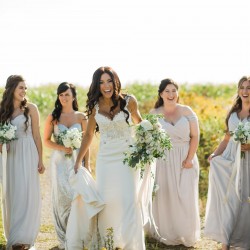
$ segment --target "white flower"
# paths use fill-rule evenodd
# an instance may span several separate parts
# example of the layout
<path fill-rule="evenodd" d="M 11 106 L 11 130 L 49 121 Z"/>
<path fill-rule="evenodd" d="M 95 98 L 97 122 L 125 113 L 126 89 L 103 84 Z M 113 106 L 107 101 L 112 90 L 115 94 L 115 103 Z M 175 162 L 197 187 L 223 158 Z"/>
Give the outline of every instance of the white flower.
<path fill-rule="evenodd" d="M 143 120 L 140 124 L 140 125 L 145 131 L 152 130 L 153 129 L 153 125 L 147 120 Z"/>
<path fill-rule="evenodd" d="M 58 144 L 63 145 L 66 147 L 69 147 L 73 149 L 74 150 L 80 148 L 82 139 L 82 132 L 81 132 L 76 128 L 71 128 L 73 129 L 65 130 L 60 132 L 56 135 L 55 136 L 56 140 Z M 70 157 L 70 155 L 66 155 L 64 156 Z"/>
<path fill-rule="evenodd" d="M 67 137 L 63 138 L 62 142 L 63 140 L 63 145 L 68 148 L 72 146 L 71 141 L 71 139 Z"/>
<path fill-rule="evenodd" d="M 77 139 L 73 141 L 74 148 L 80 148 L 81 144 L 81 140 Z"/>
<path fill-rule="evenodd" d="M 5 123 L 7 124 L 0 124 L 0 143 L 8 143 L 13 140 L 17 139 L 16 136 L 16 131 L 17 127 L 12 125 L 13 124 L 7 123 L 9 124 Z"/>
<path fill-rule="evenodd" d="M 128 164 L 130 167 L 134 168 L 140 167 L 138 168 L 144 169 L 145 165 L 152 163 L 155 159 L 160 158 L 165 158 L 165 150 L 169 150 L 172 146 L 170 139 L 166 132 L 162 128 L 158 121 L 161 116 L 159 115 L 146 115 L 146 120 L 144 120 L 136 127 L 135 132 L 135 139 L 132 145 L 129 145 L 129 148 L 127 152 L 125 152 L 125 157 L 123 162 Z"/>

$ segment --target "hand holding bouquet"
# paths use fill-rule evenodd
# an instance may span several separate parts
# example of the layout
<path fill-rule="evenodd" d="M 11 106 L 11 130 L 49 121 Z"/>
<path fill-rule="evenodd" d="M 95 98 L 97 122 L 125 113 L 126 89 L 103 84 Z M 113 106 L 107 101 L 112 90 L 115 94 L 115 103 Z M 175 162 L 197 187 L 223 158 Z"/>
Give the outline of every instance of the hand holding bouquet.
<path fill-rule="evenodd" d="M 239 122 L 238 126 L 236 128 L 233 132 L 231 130 L 230 135 L 234 137 L 233 138 L 235 142 L 240 142 L 242 144 L 250 144 L 250 122 L 246 122 L 245 124 L 241 122 Z M 244 158 L 245 156 L 245 152 L 241 152 L 241 158 Z"/>
<path fill-rule="evenodd" d="M 158 121 L 159 118 L 163 116 L 159 115 L 147 114 L 144 119 L 140 124 L 136 125 L 135 134 L 135 142 L 133 145 L 129 145 L 129 151 L 125 153 L 125 157 L 123 162 L 128 164 L 131 168 L 141 168 L 143 171 L 146 165 L 147 164 L 151 164 L 155 159 L 164 158 L 165 154 L 165 150 L 171 150 L 172 146 L 170 138 L 166 132 L 162 129 L 161 125 Z"/>
<path fill-rule="evenodd" d="M 13 125 L 10 123 L 3 123 L 5 124 L 0 124 L 0 144 L 6 144 L 13 140 L 16 140 L 17 139 L 16 134 L 17 127 Z"/>
<path fill-rule="evenodd" d="M 61 131 L 60 131 L 58 135 L 55 136 L 56 138 L 57 143 L 64 146 L 68 148 L 73 148 L 71 149 L 75 150 L 79 148 L 80 148 L 82 139 L 82 132 L 81 132 L 76 128 L 72 128 L 72 129 Z M 72 157 L 72 154 L 65 154 L 65 157 L 70 158 Z"/>

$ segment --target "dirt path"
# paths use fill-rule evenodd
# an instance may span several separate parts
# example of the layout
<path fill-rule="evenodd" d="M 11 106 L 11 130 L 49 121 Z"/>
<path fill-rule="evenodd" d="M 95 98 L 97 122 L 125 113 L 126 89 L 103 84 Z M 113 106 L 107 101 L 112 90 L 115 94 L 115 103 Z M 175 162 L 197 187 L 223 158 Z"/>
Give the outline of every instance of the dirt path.
<path fill-rule="evenodd" d="M 39 232 L 38 238 L 36 242 L 36 249 L 41 250 L 57 250 L 58 241 L 57 241 L 53 224 L 52 213 L 51 195 L 50 174 L 50 170 L 47 166 L 46 172 L 41 176 L 42 199 L 43 199 L 42 209 L 41 224 L 40 234 Z M 211 250 L 220 249 L 221 245 L 214 242 L 203 237 L 199 242 L 197 242 L 194 248 L 187 248 L 183 246 L 174 247 L 170 246 L 165 246 L 156 242 L 151 239 L 147 239 L 147 250 L 152 250 L 175 249 L 181 250 L 188 249 L 206 249 Z"/>

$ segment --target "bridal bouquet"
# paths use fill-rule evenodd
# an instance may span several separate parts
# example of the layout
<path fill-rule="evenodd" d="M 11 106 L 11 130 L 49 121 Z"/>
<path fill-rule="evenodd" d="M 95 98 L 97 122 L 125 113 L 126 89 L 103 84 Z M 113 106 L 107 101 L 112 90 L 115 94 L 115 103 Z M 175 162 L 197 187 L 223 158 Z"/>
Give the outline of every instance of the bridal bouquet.
<path fill-rule="evenodd" d="M 144 171 L 146 165 L 152 163 L 156 159 L 165 157 L 165 150 L 171 150 L 172 146 L 170 138 L 166 132 L 162 129 L 161 125 L 157 120 L 163 116 L 159 115 L 147 114 L 144 119 L 140 124 L 136 125 L 135 132 L 135 142 L 133 145 L 129 145 L 129 150 L 125 153 L 125 157 L 122 163 L 126 163 L 132 168 L 139 168 Z"/>
<path fill-rule="evenodd" d="M 238 126 L 236 128 L 233 132 L 231 130 L 230 135 L 234 137 L 233 138 L 235 142 L 240 142 L 242 144 L 250 144 L 250 122 L 246 122 L 245 124 L 241 122 L 239 122 Z M 241 158 L 244 158 L 245 156 L 245 152 L 241 152 Z"/>
<path fill-rule="evenodd" d="M 55 136 L 56 138 L 57 143 L 66 147 L 70 147 L 74 150 L 80 148 L 82 139 L 82 132 L 81 132 L 76 128 L 72 128 L 72 129 L 61 131 L 60 131 L 58 135 Z M 65 157 L 70 158 L 73 156 L 70 154 L 65 154 Z"/>
<path fill-rule="evenodd" d="M 9 123 L 3 123 L 5 124 L 0 124 L 0 144 L 8 143 L 13 140 L 16 140 L 17 139 L 16 134 L 17 127 Z"/>

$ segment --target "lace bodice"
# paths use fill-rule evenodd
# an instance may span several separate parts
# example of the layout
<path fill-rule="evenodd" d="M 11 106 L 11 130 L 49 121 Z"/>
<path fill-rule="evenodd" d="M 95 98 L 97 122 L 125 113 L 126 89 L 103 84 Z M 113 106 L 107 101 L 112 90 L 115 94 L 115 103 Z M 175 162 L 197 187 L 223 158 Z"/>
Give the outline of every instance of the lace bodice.
<path fill-rule="evenodd" d="M 96 109 L 96 113 L 95 118 L 100 130 L 100 140 L 103 141 L 114 141 L 124 139 L 130 139 L 132 136 L 132 128 L 129 124 L 131 124 L 131 114 L 129 113 L 129 120 L 128 118 L 129 125 L 126 121 L 126 114 L 122 111 L 118 112 L 114 117 L 113 120 L 99 113 L 99 107 L 98 103 L 95 107 Z M 125 110 L 126 109 L 129 112 L 126 106 Z M 127 102 L 128 104 L 128 99 Z"/>

